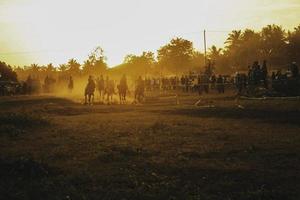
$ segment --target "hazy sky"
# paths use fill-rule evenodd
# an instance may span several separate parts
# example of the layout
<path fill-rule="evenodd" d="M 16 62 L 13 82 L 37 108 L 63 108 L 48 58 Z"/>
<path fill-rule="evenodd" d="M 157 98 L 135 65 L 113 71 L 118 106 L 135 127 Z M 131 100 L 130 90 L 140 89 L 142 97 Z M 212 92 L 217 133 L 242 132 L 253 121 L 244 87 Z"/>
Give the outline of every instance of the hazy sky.
<path fill-rule="evenodd" d="M 203 29 L 207 30 L 208 47 L 215 44 L 221 47 L 229 31 L 235 29 L 252 28 L 258 30 L 265 25 L 274 23 L 281 25 L 286 29 L 291 29 L 300 24 L 300 0 L 0 0 L 0 60 L 13 65 L 28 65 L 32 63 L 45 64 L 51 62 L 55 64 L 65 63 L 70 58 L 77 58 L 81 63 L 93 48 L 99 45 L 104 49 L 110 66 L 121 63 L 126 54 L 139 54 L 145 50 L 155 51 L 161 46 L 167 43 L 172 37 L 179 36 L 193 41 L 196 48 L 203 50 Z"/>

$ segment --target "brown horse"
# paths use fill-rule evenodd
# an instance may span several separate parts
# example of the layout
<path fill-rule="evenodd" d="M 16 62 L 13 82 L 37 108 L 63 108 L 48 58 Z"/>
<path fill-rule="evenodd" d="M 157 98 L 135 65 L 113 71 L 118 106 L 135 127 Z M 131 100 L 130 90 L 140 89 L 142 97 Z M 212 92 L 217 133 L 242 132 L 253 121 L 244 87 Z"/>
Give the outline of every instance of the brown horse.
<path fill-rule="evenodd" d="M 96 86 L 96 85 L 93 79 L 90 77 L 87 85 L 85 89 L 85 104 L 89 104 L 89 105 L 93 104 L 94 100 L 94 94 Z"/>
<path fill-rule="evenodd" d="M 109 80 L 107 83 L 105 90 L 105 94 L 107 95 L 107 103 L 110 104 L 111 104 L 113 100 L 113 96 L 115 93 L 115 84 L 113 80 Z"/>
<path fill-rule="evenodd" d="M 125 76 L 124 74 L 121 80 L 120 79 L 120 84 L 117 86 L 119 95 L 120 103 L 121 104 L 125 104 L 126 102 L 126 97 L 128 89 L 127 81 Z"/>

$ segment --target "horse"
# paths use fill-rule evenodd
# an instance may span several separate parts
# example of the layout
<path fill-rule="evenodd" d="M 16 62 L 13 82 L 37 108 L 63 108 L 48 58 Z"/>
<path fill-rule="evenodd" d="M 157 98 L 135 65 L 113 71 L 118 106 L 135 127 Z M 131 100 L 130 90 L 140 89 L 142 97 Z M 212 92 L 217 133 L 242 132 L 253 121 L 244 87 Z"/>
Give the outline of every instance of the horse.
<path fill-rule="evenodd" d="M 127 81 L 125 75 L 123 75 L 122 79 L 120 81 L 119 85 L 117 86 L 119 95 L 120 103 L 121 104 L 125 104 L 126 102 L 126 96 L 128 89 Z"/>
<path fill-rule="evenodd" d="M 113 99 L 113 94 L 115 94 L 115 85 L 113 80 L 109 80 L 107 85 L 105 89 L 105 93 L 107 96 L 107 100 L 108 104 L 111 104 Z"/>
<path fill-rule="evenodd" d="M 101 100 L 101 97 L 104 101 L 105 91 L 104 80 L 102 79 L 98 79 L 97 84 L 97 89 L 99 93 L 100 97 Z"/>
<path fill-rule="evenodd" d="M 145 96 L 144 93 L 144 87 L 142 86 L 138 86 L 135 91 L 135 102 L 139 102 L 139 103 L 143 101 L 141 100 L 143 100 Z"/>
<path fill-rule="evenodd" d="M 85 104 L 89 104 L 89 105 L 93 104 L 94 100 L 94 98 L 95 84 L 93 80 L 89 80 L 89 81 L 85 89 Z"/>
<path fill-rule="evenodd" d="M 127 85 L 118 84 L 120 85 L 117 86 L 119 95 L 120 103 L 120 104 L 124 104 L 126 103 L 126 99 L 127 91 L 128 90 Z"/>

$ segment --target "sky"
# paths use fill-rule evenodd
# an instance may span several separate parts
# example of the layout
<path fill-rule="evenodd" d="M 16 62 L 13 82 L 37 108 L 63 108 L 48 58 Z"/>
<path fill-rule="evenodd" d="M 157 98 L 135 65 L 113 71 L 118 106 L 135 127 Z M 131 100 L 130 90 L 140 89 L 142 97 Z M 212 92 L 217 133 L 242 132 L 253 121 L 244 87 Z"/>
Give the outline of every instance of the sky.
<path fill-rule="evenodd" d="M 207 30 L 207 47 L 214 45 L 222 47 L 230 30 L 250 28 L 258 30 L 269 24 L 277 24 L 288 30 L 292 29 L 300 24 L 300 0 L 75 0 L 0 0 L 0 60 L 14 66 L 22 66 L 34 63 L 42 65 L 52 63 L 56 65 L 65 63 L 71 58 L 75 58 L 82 63 L 93 49 L 98 46 L 103 47 L 108 63 L 111 67 L 122 63 L 124 58 L 128 54 L 140 54 L 144 51 L 155 51 L 175 37 L 182 37 L 193 42 L 196 49 L 203 51 L 203 29 Z"/>

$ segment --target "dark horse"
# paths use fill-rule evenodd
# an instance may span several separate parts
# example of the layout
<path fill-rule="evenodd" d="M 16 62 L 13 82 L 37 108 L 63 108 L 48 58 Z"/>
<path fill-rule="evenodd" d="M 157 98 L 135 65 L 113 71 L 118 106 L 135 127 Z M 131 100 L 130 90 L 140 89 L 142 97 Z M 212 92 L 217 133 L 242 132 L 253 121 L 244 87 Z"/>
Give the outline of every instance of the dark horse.
<path fill-rule="evenodd" d="M 139 79 L 138 78 L 135 92 L 135 102 L 141 103 L 145 96 L 144 94 L 145 88 L 144 82 L 140 76 Z"/>
<path fill-rule="evenodd" d="M 100 97 L 100 101 L 101 99 L 104 100 L 105 92 L 105 86 L 103 77 L 101 74 L 100 79 L 97 80 L 97 87 Z"/>
<path fill-rule="evenodd" d="M 88 83 L 85 89 L 85 104 L 92 104 L 94 101 L 94 94 L 96 86 L 95 82 L 94 81 L 90 75 L 88 82 Z"/>
<path fill-rule="evenodd" d="M 107 95 L 107 103 L 110 104 L 111 104 L 113 100 L 113 96 L 115 93 L 115 84 L 113 80 L 108 80 L 107 83 L 105 90 L 105 94 Z"/>
<path fill-rule="evenodd" d="M 126 102 L 126 96 L 128 89 L 127 81 L 125 76 L 124 74 L 120 81 L 119 85 L 117 86 L 120 100 L 120 104 L 125 104 Z"/>

